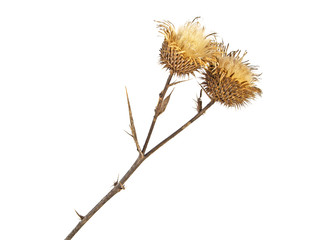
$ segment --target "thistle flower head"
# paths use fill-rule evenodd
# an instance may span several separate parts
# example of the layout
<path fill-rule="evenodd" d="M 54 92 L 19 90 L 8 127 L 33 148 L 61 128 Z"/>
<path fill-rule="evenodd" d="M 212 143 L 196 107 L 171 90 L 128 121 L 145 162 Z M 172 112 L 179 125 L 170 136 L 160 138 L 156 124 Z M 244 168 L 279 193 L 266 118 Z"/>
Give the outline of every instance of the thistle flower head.
<path fill-rule="evenodd" d="M 258 74 L 253 72 L 258 68 L 249 64 L 248 61 L 243 61 L 246 52 L 240 56 L 240 51 L 238 50 L 227 53 L 228 47 L 221 43 L 218 47 L 219 54 L 216 61 L 207 66 L 203 74 L 203 81 L 202 85 L 205 91 L 212 100 L 220 102 L 229 107 L 239 107 L 247 103 L 257 95 L 261 95 L 262 91 L 254 84 L 258 81 Z"/>
<path fill-rule="evenodd" d="M 195 18 L 192 22 L 188 22 L 183 26 L 179 27 L 177 31 L 172 23 L 168 21 L 158 22 L 158 27 L 164 36 L 164 41 L 160 50 L 160 63 L 166 68 L 180 76 L 185 75 L 194 74 L 194 72 L 207 65 L 208 61 L 211 61 L 215 56 L 216 50 L 214 42 L 210 37 L 215 34 L 206 35 L 205 30 Z"/>

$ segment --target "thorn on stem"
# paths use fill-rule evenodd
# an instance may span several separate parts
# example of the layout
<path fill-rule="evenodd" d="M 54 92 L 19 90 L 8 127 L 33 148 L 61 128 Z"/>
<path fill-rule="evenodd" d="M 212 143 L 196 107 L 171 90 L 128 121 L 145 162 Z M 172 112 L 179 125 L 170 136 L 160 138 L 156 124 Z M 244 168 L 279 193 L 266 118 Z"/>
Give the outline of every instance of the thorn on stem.
<path fill-rule="evenodd" d="M 125 130 L 124 130 L 129 136 L 133 137 L 133 135 L 128 132 Z"/>
<path fill-rule="evenodd" d="M 81 220 L 85 219 L 83 218 L 85 217 L 81 215 L 75 210 L 74 210 L 80 219 Z"/>
<path fill-rule="evenodd" d="M 119 174 L 117 179 L 113 184 L 113 186 L 116 187 L 119 181 Z"/>
<path fill-rule="evenodd" d="M 121 190 L 125 190 L 125 185 L 122 184 L 119 180 L 119 174 L 117 179 L 113 184 L 114 188 L 115 187 L 119 185 L 120 186 L 119 189 Z"/>
<path fill-rule="evenodd" d="M 125 186 L 121 183 L 118 184 L 120 184 L 120 188 L 121 190 L 125 190 Z"/>

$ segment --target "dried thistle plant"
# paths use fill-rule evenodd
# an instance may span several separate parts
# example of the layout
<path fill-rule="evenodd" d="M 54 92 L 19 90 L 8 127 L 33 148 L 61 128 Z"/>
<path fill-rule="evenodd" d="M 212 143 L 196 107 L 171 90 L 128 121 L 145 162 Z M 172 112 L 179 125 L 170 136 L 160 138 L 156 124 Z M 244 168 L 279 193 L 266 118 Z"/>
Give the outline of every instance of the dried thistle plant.
<path fill-rule="evenodd" d="M 192 21 L 188 22 L 176 31 L 174 25 L 168 21 L 157 21 L 159 30 L 164 36 L 164 40 L 160 52 L 160 62 L 162 66 L 170 71 L 169 76 L 162 91 L 160 92 L 154 115 L 146 139 L 142 148 L 140 147 L 134 123 L 133 116 L 127 91 L 126 92 L 130 123 L 130 127 L 131 133 L 128 133 L 133 139 L 138 152 L 138 157 L 131 167 L 123 177 L 114 182 L 113 187 L 95 206 L 92 210 L 85 215 L 81 215 L 75 210 L 80 220 L 76 226 L 65 239 L 72 239 L 81 228 L 105 203 L 121 190 L 125 190 L 124 184 L 145 159 L 182 131 L 201 116 L 216 102 L 218 102 L 228 107 L 239 107 L 244 105 L 257 96 L 262 94 L 262 91 L 255 85 L 258 80 L 259 75 L 255 73 L 257 67 L 250 65 L 247 61 L 243 61 L 246 52 L 240 56 L 241 50 L 233 51 L 228 53 L 228 44 L 226 47 L 223 42 L 218 43 L 214 33 L 206 35 L 205 28 L 201 26 L 197 17 Z M 201 72 L 203 81 L 200 85 L 201 87 L 199 96 L 196 101 L 196 107 L 197 113 L 183 125 L 162 141 L 146 152 L 150 138 L 151 138 L 158 116 L 162 114 L 166 109 L 171 97 L 172 91 L 167 95 L 168 88 L 185 81 L 171 81 L 175 75 L 180 76 L 194 75 L 197 72 Z M 210 102 L 203 107 L 202 96 L 203 91 L 210 98 Z"/>

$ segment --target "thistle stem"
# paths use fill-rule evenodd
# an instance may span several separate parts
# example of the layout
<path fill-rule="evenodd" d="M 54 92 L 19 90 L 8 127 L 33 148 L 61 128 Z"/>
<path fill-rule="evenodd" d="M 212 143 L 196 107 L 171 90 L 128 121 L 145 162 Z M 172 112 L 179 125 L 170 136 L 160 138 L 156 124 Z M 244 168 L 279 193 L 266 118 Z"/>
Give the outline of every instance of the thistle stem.
<path fill-rule="evenodd" d="M 211 101 L 203 108 L 192 118 L 186 123 L 166 138 L 149 151 L 146 155 L 139 155 L 138 157 L 131 167 L 127 172 L 116 185 L 112 188 L 110 192 L 102 198 L 88 214 L 81 219 L 81 220 L 65 239 L 66 240 L 71 240 L 74 236 L 97 211 L 110 199 L 124 188 L 124 184 L 141 164 L 141 163 L 161 147 L 178 134 L 186 128 L 192 123 L 205 113 L 214 103 L 214 101 Z M 168 80 L 170 81 L 171 77 L 169 76 Z"/>
<path fill-rule="evenodd" d="M 145 153 L 151 136 L 154 129 L 155 124 L 157 119 L 160 114 L 161 107 L 163 100 L 170 85 L 171 80 L 173 76 L 173 71 L 170 71 L 170 73 L 166 83 L 163 90 L 162 91 L 159 95 L 159 99 L 157 105 L 156 109 L 155 107 L 155 112 L 150 128 L 146 139 L 143 147 L 142 151 L 143 155 Z"/>
<path fill-rule="evenodd" d="M 191 119 L 186 123 L 170 135 L 158 144 L 147 153 L 145 154 L 145 158 L 149 157 L 149 156 L 157 150 L 174 137 L 182 131 L 192 123 L 205 113 L 205 112 L 216 102 L 212 100 L 203 108 Z"/>

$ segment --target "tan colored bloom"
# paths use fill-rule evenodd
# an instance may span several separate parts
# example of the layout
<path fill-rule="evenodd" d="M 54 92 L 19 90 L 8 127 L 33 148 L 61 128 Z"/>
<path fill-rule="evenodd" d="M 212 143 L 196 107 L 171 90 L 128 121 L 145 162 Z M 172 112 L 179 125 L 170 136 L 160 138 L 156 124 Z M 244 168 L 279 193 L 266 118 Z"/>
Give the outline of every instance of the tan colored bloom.
<path fill-rule="evenodd" d="M 262 91 L 255 85 L 259 75 L 253 72 L 258 69 L 247 62 L 249 61 L 243 61 L 246 51 L 241 57 L 239 50 L 227 53 L 228 46 L 224 47 L 223 43 L 219 45 L 219 55 L 216 62 L 212 63 L 206 67 L 202 77 L 204 81 L 202 85 L 205 91 L 212 100 L 220 102 L 229 107 L 239 107 L 247 103 L 257 95 L 261 95 Z"/>
<path fill-rule="evenodd" d="M 158 26 L 160 29 L 160 33 L 164 34 L 164 41 L 160 50 L 160 63 L 166 68 L 180 76 L 185 75 L 194 74 L 194 72 L 207 65 L 207 63 L 213 59 L 216 51 L 214 42 L 209 37 L 215 34 L 205 35 L 205 30 L 195 18 L 193 21 L 187 23 L 176 31 L 174 26 L 170 21 L 159 22 Z"/>

